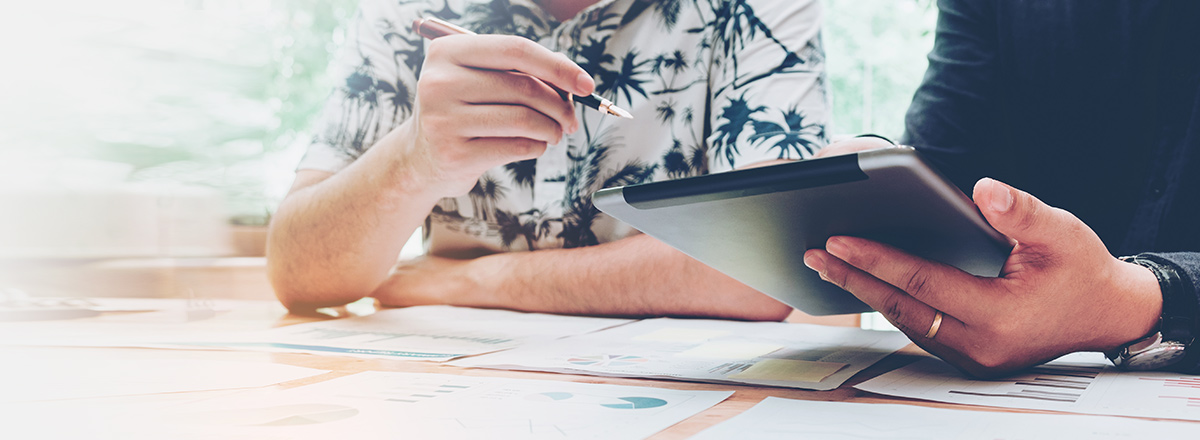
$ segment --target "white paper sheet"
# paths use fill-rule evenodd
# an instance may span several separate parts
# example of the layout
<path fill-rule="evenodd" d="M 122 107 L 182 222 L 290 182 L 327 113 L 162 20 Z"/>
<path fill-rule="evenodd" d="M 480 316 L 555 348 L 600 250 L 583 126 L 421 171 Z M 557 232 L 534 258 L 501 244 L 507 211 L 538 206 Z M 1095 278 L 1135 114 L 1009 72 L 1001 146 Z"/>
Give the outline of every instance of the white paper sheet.
<path fill-rule="evenodd" d="M 512 350 L 454 361 L 457 366 L 540 371 L 622 377 L 658 378 L 719 383 L 751 384 L 823 390 L 834 389 L 858 372 L 909 343 L 907 338 L 899 332 L 868 331 L 854 328 L 782 323 L 764 323 L 660 318 L 642 321 L 594 333 L 538 344 L 528 344 Z"/>
<path fill-rule="evenodd" d="M 265 362 L 210 360 L 166 357 L 118 358 L 102 353 L 63 350 L 52 352 L 10 352 L 0 351 L 0 403 L 58 400 L 193 391 L 262 387 L 325 373 L 329 371 Z"/>
<path fill-rule="evenodd" d="M 178 406 L 143 419 L 142 425 L 125 428 L 135 433 L 152 433 L 162 438 L 173 438 L 177 432 L 190 438 L 311 439 L 351 438 L 357 440 L 380 439 L 638 439 L 647 437 L 727 399 L 732 391 L 695 391 L 534 380 L 413 373 L 367 372 L 283 391 L 265 391 L 209 400 L 195 405 Z"/>
<path fill-rule="evenodd" d="M 789 440 L 807 438 L 834 439 L 935 439 L 980 440 L 1019 439 L 1032 440 L 1091 439 L 1095 440 L 1194 438 L 1200 430 L 1200 424 L 1181 422 L 1167 422 L 1096 416 L 1004 413 L 933 408 L 905 405 L 804 401 L 769 397 L 752 408 L 695 436 L 691 440 L 742 439 L 771 440 Z"/>
<path fill-rule="evenodd" d="M 1160 372 L 1124 372 L 1113 368 L 1100 353 L 1080 353 L 1067 356 L 1033 369 L 1028 373 L 997 380 L 972 380 L 941 360 L 929 358 L 887 373 L 856 386 L 863 391 L 896 396 L 945 402 L 1015 408 L 1023 408 L 1081 413 L 1195 420 L 1200 420 L 1200 377 Z"/>
<path fill-rule="evenodd" d="M 98 310 L 109 312 L 96 317 L 80 319 L 13 322 L 0 322 L 0 346 L 135 347 L 170 348 L 197 348 L 177 344 L 197 341 L 234 339 L 244 333 L 271 329 L 274 318 L 282 316 L 284 310 L 277 302 L 224 300 L 210 301 L 193 301 L 178 299 L 148 299 L 98 298 L 88 300 Z M 143 312 L 131 313 L 119 313 L 139 310 Z"/>
<path fill-rule="evenodd" d="M 348 356 L 437 361 L 507 349 L 526 343 L 546 341 L 589 332 L 627 323 L 632 320 L 569 316 L 441 306 L 422 306 L 383 310 L 372 315 L 294 325 L 243 336 L 233 341 L 212 341 L 200 344 L 238 349 L 332 354 Z"/>

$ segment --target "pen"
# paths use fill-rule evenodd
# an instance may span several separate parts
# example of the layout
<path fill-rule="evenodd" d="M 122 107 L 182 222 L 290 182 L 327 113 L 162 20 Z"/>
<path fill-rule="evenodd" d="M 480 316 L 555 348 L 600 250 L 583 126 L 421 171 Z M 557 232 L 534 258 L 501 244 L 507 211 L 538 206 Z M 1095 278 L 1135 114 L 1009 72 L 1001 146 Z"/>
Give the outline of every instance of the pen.
<path fill-rule="evenodd" d="M 461 34 L 475 35 L 474 32 L 442 20 L 430 17 L 431 18 L 420 18 L 413 21 L 413 30 L 418 34 L 427 39 L 435 39 L 443 36 Z M 570 95 L 574 101 L 607 114 L 632 119 L 632 115 L 627 111 L 618 107 L 612 102 L 595 94 L 585 96 Z"/>

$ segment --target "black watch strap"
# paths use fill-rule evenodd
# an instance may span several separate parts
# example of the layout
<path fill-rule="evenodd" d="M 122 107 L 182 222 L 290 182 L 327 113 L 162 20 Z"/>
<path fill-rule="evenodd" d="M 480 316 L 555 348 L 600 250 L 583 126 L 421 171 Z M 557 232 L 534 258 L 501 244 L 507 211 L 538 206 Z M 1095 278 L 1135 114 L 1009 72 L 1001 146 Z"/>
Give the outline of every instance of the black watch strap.
<path fill-rule="evenodd" d="M 1191 285 L 1185 283 L 1185 278 L 1180 275 L 1179 271 L 1174 265 L 1150 255 L 1140 254 L 1135 256 L 1121 258 L 1125 261 L 1141 265 L 1151 270 L 1158 280 L 1163 297 L 1162 311 L 1159 331 L 1164 341 L 1175 341 L 1180 342 L 1190 347 L 1195 339 L 1197 308 Z M 1192 349 L 1184 359 L 1183 364 L 1194 363 L 1198 356 L 1198 350 Z"/>

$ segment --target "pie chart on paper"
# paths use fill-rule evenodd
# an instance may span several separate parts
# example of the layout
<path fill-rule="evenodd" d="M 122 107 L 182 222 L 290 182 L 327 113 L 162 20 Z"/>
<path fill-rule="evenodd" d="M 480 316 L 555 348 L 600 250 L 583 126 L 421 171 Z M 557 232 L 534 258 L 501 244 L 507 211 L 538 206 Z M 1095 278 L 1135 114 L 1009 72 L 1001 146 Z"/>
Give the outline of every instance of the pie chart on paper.
<path fill-rule="evenodd" d="M 616 399 L 624 402 L 622 403 L 610 403 L 600 404 L 604 407 L 616 409 L 647 409 L 661 407 L 666 405 L 668 402 L 662 399 L 645 397 L 621 397 Z"/>
<path fill-rule="evenodd" d="M 525 397 L 529 400 L 544 402 L 558 402 L 570 404 L 593 405 L 613 409 L 646 409 L 662 407 L 667 405 L 667 401 L 659 398 L 630 396 L 626 397 L 615 397 L 579 394 L 567 392 L 544 392 Z"/>

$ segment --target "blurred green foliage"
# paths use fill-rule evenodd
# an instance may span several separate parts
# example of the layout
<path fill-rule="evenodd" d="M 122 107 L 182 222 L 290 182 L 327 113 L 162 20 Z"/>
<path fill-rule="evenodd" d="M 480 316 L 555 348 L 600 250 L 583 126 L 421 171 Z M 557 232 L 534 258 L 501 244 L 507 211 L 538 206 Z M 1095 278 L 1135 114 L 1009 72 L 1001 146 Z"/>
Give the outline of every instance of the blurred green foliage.
<path fill-rule="evenodd" d="M 834 103 L 834 127 L 829 131 L 837 135 L 873 133 L 898 139 L 903 131 L 903 117 L 927 65 L 926 56 L 932 47 L 937 12 L 935 0 L 824 0 L 826 5 L 826 20 L 824 34 L 827 63 Z"/>
<path fill-rule="evenodd" d="M 133 165 L 132 180 L 183 183 L 216 187 L 226 193 L 232 215 L 243 222 L 262 223 L 291 183 L 292 171 L 310 136 L 308 129 L 334 85 L 326 70 L 341 41 L 359 0 L 107 0 L 103 2 L 66 0 L 34 3 L 10 13 L 0 37 L 0 50 L 16 68 L 0 73 L 0 148 L 42 156 L 101 159 Z M 925 68 L 936 12 L 932 0 L 824 0 L 828 10 L 824 34 L 834 106 L 833 135 L 869 132 L 895 137 L 903 130 L 903 114 Z"/>

